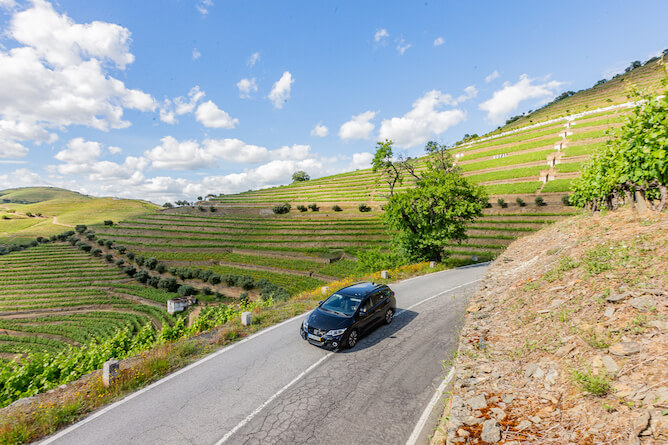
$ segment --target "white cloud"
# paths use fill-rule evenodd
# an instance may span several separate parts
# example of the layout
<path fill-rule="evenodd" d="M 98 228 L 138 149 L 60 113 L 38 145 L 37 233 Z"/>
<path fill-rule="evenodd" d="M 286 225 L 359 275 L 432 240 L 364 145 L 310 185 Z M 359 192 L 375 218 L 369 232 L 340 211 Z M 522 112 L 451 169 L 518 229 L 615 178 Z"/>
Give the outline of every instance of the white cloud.
<path fill-rule="evenodd" d="M 0 189 L 33 186 L 37 186 L 52 185 L 44 179 L 42 175 L 37 174 L 25 168 L 22 168 L 6 174 L 0 174 Z"/>
<path fill-rule="evenodd" d="M 54 157 L 58 160 L 68 163 L 84 164 L 93 162 L 97 160 L 102 153 L 100 142 L 86 141 L 82 138 L 74 138 L 68 142 L 68 148 L 58 152 Z"/>
<path fill-rule="evenodd" d="M 402 148 L 413 147 L 427 142 L 432 136 L 441 134 L 451 127 L 465 120 L 466 115 L 461 109 L 454 109 L 443 111 L 437 110 L 444 105 L 456 105 L 464 95 L 454 100 L 451 95 L 444 94 L 437 90 L 431 90 L 412 104 L 413 108 L 403 116 L 390 119 L 383 120 L 379 132 L 379 139 L 389 139 L 394 141 L 397 147 Z M 469 90 L 468 97 L 473 93 Z"/>
<path fill-rule="evenodd" d="M 268 97 L 273 103 L 275 108 L 282 108 L 284 103 L 290 98 L 291 88 L 292 83 L 294 83 L 294 79 L 289 71 L 285 71 L 279 80 L 274 83 L 271 91 Z"/>
<path fill-rule="evenodd" d="M 258 89 L 255 78 L 247 79 L 249 78 L 242 78 L 236 85 L 239 91 L 240 98 L 250 98 L 252 94 L 258 91 Z"/>
<path fill-rule="evenodd" d="M 476 87 L 472 85 L 471 86 L 467 86 L 464 90 L 464 94 L 463 94 L 459 96 L 455 99 L 448 103 L 451 105 L 457 105 L 461 103 L 476 97 L 478 93 L 478 91 Z"/>
<path fill-rule="evenodd" d="M 57 135 L 51 129 L 63 129 L 72 125 L 82 125 L 105 131 L 130 126 L 130 122 L 123 120 L 124 109 L 128 108 L 146 111 L 155 109 L 157 102 L 149 95 L 139 90 L 127 89 L 123 82 L 109 75 L 105 67 L 110 66 L 123 71 L 135 58 L 129 51 L 130 32 L 121 26 L 97 21 L 85 24 L 78 24 L 64 14 L 58 14 L 49 3 L 43 0 L 34 0 L 30 8 L 14 13 L 5 34 L 18 44 L 7 50 L 0 46 L 0 139 L 4 146 L 13 146 L 15 152 L 19 141 L 50 142 L 57 140 Z"/>
<path fill-rule="evenodd" d="M 15 141 L 11 140 L 6 140 L 0 139 L 0 159 L 4 159 L 11 158 L 9 159 L 19 158 L 25 156 L 30 151 L 26 147 Z"/>
<path fill-rule="evenodd" d="M 320 137 L 325 137 L 327 136 L 329 132 L 328 128 L 320 123 L 318 123 L 310 132 L 311 136 Z"/>
<path fill-rule="evenodd" d="M 443 37 L 439 37 L 435 39 L 433 43 L 434 46 L 440 46 L 444 44 L 445 42 L 444 38 Z"/>
<path fill-rule="evenodd" d="M 365 169 L 370 167 L 373 157 L 373 153 L 367 152 L 362 152 L 360 153 L 354 153 L 353 155 L 352 162 L 348 165 L 349 170 Z"/>
<path fill-rule="evenodd" d="M 377 42 L 379 42 L 385 38 L 389 37 L 389 34 L 387 30 L 383 28 L 377 31 L 374 36 L 374 40 Z"/>
<path fill-rule="evenodd" d="M 192 59 L 195 60 L 199 59 L 201 57 L 201 53 L 197 48 L 193 48 L 192 53 Z"/>
<path fill-rule="evenodd" d="M 119 154 L 123 152 L 122 148 L 120 147 L 114 146 L 110 146 L 106 148 L 108 149 L 108 151 L 112 154 Z"/>
<path fill-rule="evenodd" d="M 257 62 L 261 60 L 259 52 L 254 52 L 249 58 L 247 62 L 247 64 L 251 67 L 253 67 Z"/>
<path fill-rule="evenodd" d="M 199 86 L 195 85 L 188 93 L 187 97 L 181 96 L 175 98 L 172 100 L 166 98 L 161 105 L 159 111 L 161 121 L 172 125 L 177 123 L 176 115 L 182 115 L 194 112 L 200 100 L 205 96 L 205 92 L 201 91 Z"/>
<path fill-rule="evenodd" d="M 373 111 L 366 111 L 366 112 L 353 116 L 351 120 L 344 123 L 341 126 L 338 133 L 339 137 L 344 140 L 359 139 L 369 139 L 370 135 L 374 128 L 374 124 L 370 123 L 370 120 L 374 118 L 377 113 Z"/>
<path fill-rule="evenodd" d="M 486 75 L 485 81 L 486 83 L 490 83 L 491 82 L 500 76 L 499 72 L 496 70 L 495 69 L 492 73 L 487 76 Z"/>
<path fill-rule="evenodd" d="M 412 47 L 412 44 L 406 43 L 404 39 L 403 38 L 399 40 L 398 41 L 396 49 L 400 55 L 404 55 L 404 54 L 408 49 Z"/>
<path fill-rule="evenodd" d="M 502 124 L 509 115 L 512 112 L 518 108 L 520 102 L 530 99 L 548 99 L 556 95 L 556 91 L 564 82 L 552 81 L 546 82 L 539 84 L 533 84 L 537 80 L 529 78 L 527 74 L 522 74 L 518 82 L 514 84 L 506 82 L 501 90 L 495 91 L 492 98 L 480 104 L 479 109 L 487 112 L 487 117 L 493 124 Z"/>
<path fill-rule="evenodd" d="M 144 153 L 146 157 L 151 161 L 151 166 L 156 169 L 189 170 L 210 167 L 214 162 L 213 157 L 202 149 L 197 141 L 189 140 L 180 142 L 171 136 L 166 136 L 161 139 L 162 144 Z"/>
<path fill-rule="evenodd" d="M 209 12 L 209 8 L 213 6 L 213 1 L 211 0 L 199 0 L 196 5 L 196 9 L 204 16 L 206 16 Z"/>
<path fill-rule="evenodd" d="M 206 128 L 220 128 L 231 129 L 238 125 L 239 121 L 237 118 L 232 118 L 229 114 L 224 111 L 219 109 L 215 103 L 210 100 L 199 105 L 196 112 L 196 120 L 203 124 Z"/>

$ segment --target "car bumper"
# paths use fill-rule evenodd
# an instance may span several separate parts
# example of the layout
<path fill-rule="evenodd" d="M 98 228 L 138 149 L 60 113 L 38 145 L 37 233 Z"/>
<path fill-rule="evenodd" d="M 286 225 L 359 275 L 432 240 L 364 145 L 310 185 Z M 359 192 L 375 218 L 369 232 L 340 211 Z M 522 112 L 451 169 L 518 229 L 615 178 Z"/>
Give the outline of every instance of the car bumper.
<path fill-rule="evenodd" d="M 342 345 L 343 335 L 337 337 L 327 336 L 320 337 L 322 341 L 318 341 L 314 339 L 309 337 L 307 332 L 302 328 L 300 328 L 300 334 L 303 340 L 309 341 L 308 342 L 313 345 L 324 349 L 333 350 L 339 349 Z"/>

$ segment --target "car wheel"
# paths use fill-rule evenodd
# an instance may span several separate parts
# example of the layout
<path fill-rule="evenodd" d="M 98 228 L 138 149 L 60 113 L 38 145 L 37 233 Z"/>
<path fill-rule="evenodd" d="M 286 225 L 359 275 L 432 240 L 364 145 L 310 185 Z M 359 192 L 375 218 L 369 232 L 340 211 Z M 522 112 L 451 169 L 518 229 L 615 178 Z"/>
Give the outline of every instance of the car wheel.
<path fill-rule="evenodd" d="M 390 324 L 392 323 L 394 315 L 394 310 L 392 309 L 388 309 L 385 314 L 384 322 L 389 325 Z"/>
<path fill-rule="evenodd" d="M 346 344 L 348 348 L 353 348 L 356 344 L 358 340 L 359 336 L 358 331 L 354 329 L 355 330 L 352 330 L 348 336 L 348 338 Z"/>

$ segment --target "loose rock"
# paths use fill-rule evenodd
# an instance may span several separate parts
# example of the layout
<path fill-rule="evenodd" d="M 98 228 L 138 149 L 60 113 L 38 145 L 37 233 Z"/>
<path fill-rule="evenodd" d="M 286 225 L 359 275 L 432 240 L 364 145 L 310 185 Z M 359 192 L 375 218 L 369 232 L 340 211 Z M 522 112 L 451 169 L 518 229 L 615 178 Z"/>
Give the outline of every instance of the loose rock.
<path fill-rule="evenodd" d="M 475 397 L 468 399 L 465 403 L 475 410 L 486 408 L 487 404 L 484 394 L 483 396 L 482 394 Z"/>
<path fill-rule="evenodd" d="M 636 342 L 629 341 L 627 342 L 621 342 L 616 344 L 609 347 L 609 352 L 615 355 L 620 356 L 625 356 L 630 355 L 641 352 L 641 345 Z"/>
<path fill-rule="evenodd" d="M 501 432 L 499 424 L 496 419 L 489 419 L 484 422 L 482 431 L 481 435 L 481 439 L 486 442 L 495 443 L 501 440 Z"/>

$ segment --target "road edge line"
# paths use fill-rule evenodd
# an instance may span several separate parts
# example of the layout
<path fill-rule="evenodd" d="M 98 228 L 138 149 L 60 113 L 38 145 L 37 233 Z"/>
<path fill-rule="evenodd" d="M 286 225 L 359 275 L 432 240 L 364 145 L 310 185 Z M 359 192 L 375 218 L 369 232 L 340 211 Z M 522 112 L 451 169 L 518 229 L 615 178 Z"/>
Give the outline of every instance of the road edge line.
<path fill-rule="evenodd" d="M 411 434 L 406 442 L 406 445 L 415 445 L 431 414 L 434 408 L 442 396 L 446 388 L 454 376 L 455 369 L 453 365 L 446 377 L 439 386 L 421 416 Z"/>

